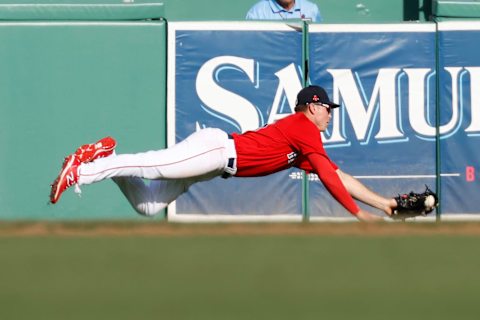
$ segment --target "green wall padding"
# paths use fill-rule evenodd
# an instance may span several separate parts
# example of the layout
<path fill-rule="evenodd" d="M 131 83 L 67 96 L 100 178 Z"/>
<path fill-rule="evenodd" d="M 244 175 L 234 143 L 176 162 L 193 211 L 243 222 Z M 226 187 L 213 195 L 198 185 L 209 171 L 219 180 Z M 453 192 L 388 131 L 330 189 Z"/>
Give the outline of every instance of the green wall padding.
<path fill-rule="evenodd" d="M 113 182 L 107 181 L 94 185 L 83 187 L 82 198 L 77 197 L 72 190 L 67 190 L 57 205 L 47 205 L 51 183 L 59 172 L 63 157 L 72 152 L 81 144 L 93 142 L 106 135 L 111 135 L 118 140 L 117 153 L 132 153 L 165 147 L 166 81 L 166 23 L 161 21 L 140 22 L 0 22 L 0 115 L 0 202 L 0 220 L 99 219 L 136 219 L 137 215 Z"/>
<path fill-rule="evenodd" d="M 64 3 L 50 4 L 0 4 L 0 20 L 90 20 L 134 20 L 157 19 L 164 16 L 164 8 L 163 3 L 125 4 L 68 4 Z"/>
<path fill-rule="evenodd" d="M 326 23 L 364 23 L 387 22 L 398 22 L 408 20 L 418 20 L 423 21 L 428 19 L 431 9 L 431 0 L 310 0 L 318 5 Z M 236 20 L 244 20 L 248 9 L 259 0 L 240 0 L 236 1 L 222 0 L 205 0 L 201 1 L 195 0 L 101 0 L 102 4 L 116 4 L 135 5 L 147 3 L 164 3 L 164 15 L 167 20 L 178 21 L 207 20 L 218 21 L 225 20 L 229 21 Z M 68 3 L 73 4 L 96 4 L 100 2 L 93 0 L 0 0 L 0 4 L 14 3 L 19 4 L 31 3 L 62 4 Z"/>
<path fill-rule="evenodd" d="M 433 12 L 435 16 L 440 17 L 463 18 L 480 18 L 480 1 L 476 0 L 467 0 L 457 1 L 451 0 L 447 1 L 441 0 L 434 0 L 433 5 Z"/>

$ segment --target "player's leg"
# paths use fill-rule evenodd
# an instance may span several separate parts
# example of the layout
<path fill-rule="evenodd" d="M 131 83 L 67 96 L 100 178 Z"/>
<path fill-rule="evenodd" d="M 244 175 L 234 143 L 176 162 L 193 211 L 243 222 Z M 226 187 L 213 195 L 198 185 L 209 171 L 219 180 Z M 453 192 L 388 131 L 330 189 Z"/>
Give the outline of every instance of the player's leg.
<path fill-rule="evenodd" d="M 114 177 L 112 179 L 118 186 L 134 209 L 140 214 L 148 216 L 155 215 L 163 209 L 167 207 L 170 203 L 176 199 L 182 194 L 187 191 L 190 186 L 196 182 L 208 180 L 216 176 L 214 175 L 203 175 L 205 176 L 187 179 L 165 180 L 151 180 L 146 182 L 142 179 L 137 177 Z"/>
<path fill-rule="evenodd" d="M 182 179 L 154 180 L 145 181 L 141 178 L 137 177 L 113 177 L 112 179 L 118 186 L 133 208 L 140 214 L 150 216 L 157 214 L 168 206 L 171 202 L 175 200 L 182 194 L 188 191 L 190 186 L 197 182 L 210 180 L 218 175 L 215 171 L 194 177 Z"/>
<path fill-rule="evenodd" d="M 78 186 L 101 181 L 105 179 L 117 177 L 135 177 L 151 179 L 194 179 L 193 182 L 220 175 L 226 172 L 232 176 L 236 171 L 229 160 L 236 158 L 233 140 L 229 139 L 226 133 L 218 129 L 205 129 L 192 134 L 186 139 L 171 148 L 143 153 L 121 155 L 117 156 L 113 155 L 114 146 L 98 144 L 87 145 L 88 153 L 72 154 L 65 159 L 61 172 L 52 185 L 50 197 L 50 203 L 56 203 L 63 192 L 74 185 L 79 193 Z M 94 153 L 90 154 L 90 146 L 92 146 Z M 100 153 L 95 151 L 102 149 Z M 107 158 L 97 159 L 104 156 Z"/>
<path fill-rule="evenodd" d="M 146 182 L 142 179 L 137 177 L 114 177 L 112 179 L 118 186 L 133 208 L 140 214 L 148 216 L 154 215 L 166 207 L 170 202 L 174 201 L 177 197 L 188 189 L 187 179 L 171 180 L 153 180 Z"/>
<path fill-rule="evenodd" d="M 129 176 L 150 179 L 185 179 L 209 175 L 221 175 L 224 171 L 230 157 L 234 157 L 233 141 L 229 139 L 226 133 L 218 129 L 205 129 L 194 133 L 184 140 L 170 148 L 161 150 L 135 154 L 124 154 L 100 159 L 96 161 L 80 165 L 78 169 L 78 184 L 83 185 L 98 182 L 108 178 Z"/>
<path fill-rule="evenodd" d="M 155 215 L 165 208 L 182 194 L 188 191 L 189 187 L 193 184 L 197 182 L 209 180 L 219 175 L 218 172 L 214 170 L 201 175 L 189 178 L 161 180 L 160 179 L 145 181 L 140 177 L 122 176 L 113 177 L 112 179 L 118 186 L 133 208 L 140 214 L 148 216 Z"/>

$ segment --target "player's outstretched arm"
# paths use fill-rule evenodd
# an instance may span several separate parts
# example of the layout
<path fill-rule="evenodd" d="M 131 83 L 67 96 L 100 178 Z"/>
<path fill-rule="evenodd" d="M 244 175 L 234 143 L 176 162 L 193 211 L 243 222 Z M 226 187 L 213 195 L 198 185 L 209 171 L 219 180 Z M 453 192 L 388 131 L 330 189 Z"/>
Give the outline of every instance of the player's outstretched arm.
<path fill-rule="evenodd" d="M 374 192 L 361 183 L 361 182 L 350 175 L 338 169 L 337 173 L 347 190 L 353 198 L 364 203 L 381 210 L 391 217 L 394 208 L 397 206 L 396 201 L 392 198 L 386 198 Z"/>
<path fill-rule="evenodd" d="M 384 221 L 384 218 L 377 215 L 375 215 L 366 211 L 362 209 L 360 209 L 360 210 L 356 215 L 357 218 L 362 221 L 367 222 L 377 222 Z"/>

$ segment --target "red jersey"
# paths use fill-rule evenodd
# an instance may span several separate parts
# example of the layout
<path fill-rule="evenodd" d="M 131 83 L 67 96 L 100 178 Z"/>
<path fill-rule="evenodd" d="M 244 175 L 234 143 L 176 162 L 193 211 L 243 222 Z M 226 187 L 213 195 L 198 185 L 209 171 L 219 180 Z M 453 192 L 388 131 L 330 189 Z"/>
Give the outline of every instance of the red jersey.
<path fill-rule="evenodd" d="M 242 134 L 233 134 L 237 156 L 237 177 L 251 177 L 268 175 L 294 166 L 309 172 L 315 172 L 325 186 L 342 205 L 354 215 L 360 210 L 343 185 L 335 171 L 339 168 L 330 160 L 325 151 L 319 130 L 303 113 L 298 112 L 254 131 L 248 131 Z"/>

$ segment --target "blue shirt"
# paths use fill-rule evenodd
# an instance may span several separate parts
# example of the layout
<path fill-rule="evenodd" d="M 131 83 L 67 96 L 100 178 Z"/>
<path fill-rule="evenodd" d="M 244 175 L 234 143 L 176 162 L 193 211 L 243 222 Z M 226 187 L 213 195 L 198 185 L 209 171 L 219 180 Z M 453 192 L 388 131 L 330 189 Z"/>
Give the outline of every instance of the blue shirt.
<path fill-rule="evenodd" d="M 313 22 L 321 22 L 322 20 L 319 9 L 316 4 L 306 0 L 295 0 L 295 4 L 293 8 L 287 11 L 274 0 L 262 0 L 254 5 L 248 12 L 246 16 L 246 20 L 276 20 L 299 19 L 312 19 Z"/>

